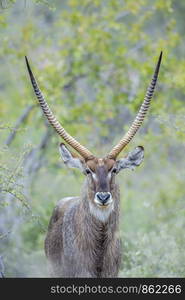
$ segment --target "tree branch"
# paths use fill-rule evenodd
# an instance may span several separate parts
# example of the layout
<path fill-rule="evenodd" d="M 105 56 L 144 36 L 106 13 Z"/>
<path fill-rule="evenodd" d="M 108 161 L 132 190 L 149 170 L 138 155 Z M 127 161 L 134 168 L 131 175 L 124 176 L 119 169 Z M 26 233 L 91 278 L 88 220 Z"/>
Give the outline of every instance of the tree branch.
<path fill-rule="evenodd" d="M 4 262 L 3 264 L 2 256 L 0 256 L 0 278 L 4 278 L 5 277 L 4 274 Z"/>
<path fill-rule="evenodd" d="M 36 105 L 31 105 L 27 106 L 24 110 L 23 113 L 18 119 L 13 130 L 8 137 L 5 142 L 5 143 L 8 147 L 12 142 L 15 137 L 17 131 L 21 124 L 26 120 L 28 116 L 31 111 Z"/>

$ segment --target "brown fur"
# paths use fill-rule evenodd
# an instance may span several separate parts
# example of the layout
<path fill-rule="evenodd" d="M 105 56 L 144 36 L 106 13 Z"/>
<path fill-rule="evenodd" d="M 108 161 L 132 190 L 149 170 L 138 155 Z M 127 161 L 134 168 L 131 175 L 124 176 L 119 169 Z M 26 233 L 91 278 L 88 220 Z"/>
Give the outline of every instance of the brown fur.
<path fill-rule="evenodd" d="M 118 236 L 119 206 L 120 196 L 118 187 L 115 183 L 115 176 L 113 175 L 109 181 L 107 178 L 108 171 L 114 165 L 114 160 L 100 160 L 96 159 L 95 161 L 88 161 L 87 165 L 94 171 L 98 179 L 97 183 L 93 180 L 91 176 L 87 178 L 83 189 L 81 198 L 72 198 L 66 202 L 62 199 L 55 209 L 51 218 L 45 243 L 45 251 L 50 263 L 51 272 L 52 276 L 59 277 L 117 277 L 121 259 L 120 240 Z M 110 214 L 106 222 L 102 222 L 90 213 L 89 203 L 93 201 L 95 193 L 99 190 L 109 189 L 114 200 L 114 209 Z"/>

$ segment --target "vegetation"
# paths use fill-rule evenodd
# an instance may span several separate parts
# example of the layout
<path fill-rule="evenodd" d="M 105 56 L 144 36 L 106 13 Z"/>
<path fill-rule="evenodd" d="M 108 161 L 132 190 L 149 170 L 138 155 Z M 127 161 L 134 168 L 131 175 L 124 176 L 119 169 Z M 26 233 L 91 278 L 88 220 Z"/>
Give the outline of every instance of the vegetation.
<path fill-rule="evenodd" d="M 23 57 L 27 55 L 46 98 L 52 109 L 67 130 L 83 144 L 100 156 L 104 154 L 118 141 L 130 124 L 142 101 L 151 78 L 158 55 L 163 49 L 164 55 L 158 84 L 149 114 L 142 128 L 125 152 L 141 143 L 145 148 L 145 160 L 141 167 L 133 172 L 125 171 L 119 175 L 122 197 L 120 234 L 123 241 L 123 259 L 120 277 L 185 277 L 184 235 L 185 217 L 185 208 L 184 203 L 185 187 L 184 183 L 185 109 L 184 101 L 185 93 L 184 22 L 185 2 L 172 0 L 105 0 L 80 0 L 50 1 L 6 1 L 0 0 L 0 61 L 1 65 L 0 88 L 0 249 L 7 277 L 31 277 L 48 276 L 43 247 L 47 227 L 52 210 L 58 200 L 62 197 L 79 194 L 83 178 L 80 172 L 66 169 L 60 159 L 58 152 L 59 138 L 47 124 L 33 94 Z"/>

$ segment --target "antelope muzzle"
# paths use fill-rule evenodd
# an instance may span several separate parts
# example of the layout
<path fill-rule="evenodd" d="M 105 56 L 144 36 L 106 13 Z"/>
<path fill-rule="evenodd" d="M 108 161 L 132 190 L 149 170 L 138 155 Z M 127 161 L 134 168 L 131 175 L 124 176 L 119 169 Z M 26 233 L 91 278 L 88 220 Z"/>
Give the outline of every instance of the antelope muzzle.
<path fill-rule="evenodd" d="M 95 194 L 95 198 L 94 200 L 97 205 L 101 207 L 105 207 L 109 206 L 112 203 L 113 199 L 112 201 L 112 196 L 110 192 L 98 192 Z"/>

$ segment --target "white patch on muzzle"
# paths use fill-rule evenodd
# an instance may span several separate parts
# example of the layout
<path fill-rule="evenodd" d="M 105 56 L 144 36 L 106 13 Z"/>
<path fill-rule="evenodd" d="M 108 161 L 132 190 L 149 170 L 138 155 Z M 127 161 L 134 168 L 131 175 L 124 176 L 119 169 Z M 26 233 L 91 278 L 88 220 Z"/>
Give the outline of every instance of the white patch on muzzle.
<path fill-rule="evenodd" d="M 111 194 L 109 201 L 108 199 L 107 205 L 100 205 L 100 201 L 98 199 L 96 195 L 95 194 L 94 203 L 89 203 L 90 212 L 95 218 L 104 223 L 107 221 L 111 213 L 114 209 L 114 203 Z"/>

